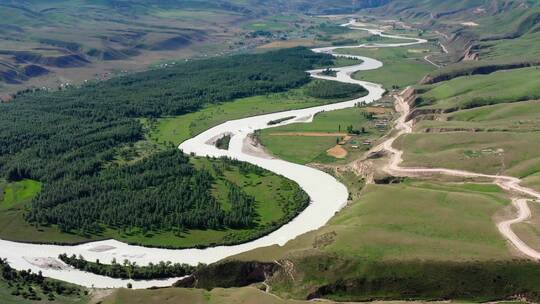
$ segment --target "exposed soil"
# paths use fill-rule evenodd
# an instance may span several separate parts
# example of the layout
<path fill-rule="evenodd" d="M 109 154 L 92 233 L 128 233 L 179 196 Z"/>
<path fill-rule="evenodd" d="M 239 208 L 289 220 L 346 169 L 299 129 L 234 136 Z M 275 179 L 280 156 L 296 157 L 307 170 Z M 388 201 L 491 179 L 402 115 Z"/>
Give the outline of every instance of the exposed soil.
<path fill-rule="evenodd" d="M 336 158 L 341 159 L 345 158 L 348 154 L 347 150 L 342 147 L 342 145 L 337 145 L 331 148 L 326 151 L 328 155 Z"/>

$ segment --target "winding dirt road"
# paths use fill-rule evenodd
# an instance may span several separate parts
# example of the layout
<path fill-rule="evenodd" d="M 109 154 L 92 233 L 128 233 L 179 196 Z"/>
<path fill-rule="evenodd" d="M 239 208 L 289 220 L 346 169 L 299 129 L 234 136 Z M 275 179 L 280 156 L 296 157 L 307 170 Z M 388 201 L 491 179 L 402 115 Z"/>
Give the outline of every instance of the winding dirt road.
<path fill-rule="evenodd" d="M 526 221 L 531 217 L 531 212 L 528 205 L 528 200 L 540 200 L 540 193 L 532 189 L 524 187 L 520 185 L 521 180 L 517 177 L 497 175 L 490 175 L 466 171 L 441 168 L 421 168 L 401 167 L 403 151 L 397 149 L 393 147 L 393 143 L 399 136 L 413 132 L 412 121 L 405 121 L 410 111 L 409 104 L 402 98 L 403 92 L 396 99 L 395 107 L 400 115 L 394 127 L 397 132 L 391 137 L 376 147 L 371 150 L 371 152 L 377 152 L 385 150 L 391 153 L 391 157 L 383 170 L 392 175 L 398 176 L 439 175 L 445 175 L 461 177 L 490 179 L 494 184 L 511 193 L 513 206 L 518 210 L 518 216 L 513 219 L 501 222 L 497 226 L 501 234 L 520 252 L 524 255 L 532 259 L 540 261 L 540 253 L 529 246 L 516 235 L 511 228 L 512 225 Z"/>

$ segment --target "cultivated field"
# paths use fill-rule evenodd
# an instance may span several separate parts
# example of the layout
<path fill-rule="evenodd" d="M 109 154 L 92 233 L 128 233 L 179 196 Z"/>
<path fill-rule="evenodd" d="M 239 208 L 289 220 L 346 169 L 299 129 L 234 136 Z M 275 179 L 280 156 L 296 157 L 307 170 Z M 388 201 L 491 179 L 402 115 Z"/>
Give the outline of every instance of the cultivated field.
<path fill-rule="evenodd" d="M 321 113 L 316 115 L 312 123 L 299 123 L 262 130 L 258 136 L 262 144 L 275 156 L 290 161 L 303 164 L 314 162 L 332 163 L 341 159 L 340 162 L 348 162 L 359 157 L 363 153 L 386 131 L 387 127 L 376 128 L 376 121 L 391 118 L 390 114 L 376 115 L 363 108 L 348 109 Z M 345 156 L 337 158 L 327 151 L 335 146 L 339 146 L 346 151 Z M 359 130 L 358 136 L 352 133 Z"/>

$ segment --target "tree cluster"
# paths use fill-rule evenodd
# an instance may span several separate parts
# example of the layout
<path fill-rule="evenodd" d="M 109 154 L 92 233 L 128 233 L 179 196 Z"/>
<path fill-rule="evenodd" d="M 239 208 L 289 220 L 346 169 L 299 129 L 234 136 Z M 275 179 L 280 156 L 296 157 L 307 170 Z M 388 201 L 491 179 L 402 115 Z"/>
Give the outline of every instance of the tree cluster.
<path fill-rule="evenodd" d="M 95 262 L 86 261 L 82 255 L 78 257 L 74 255 L 70 256 L 66 254 L 60 254 L 58 258 L 65 263 L 77 269 L 99 275 L 115 278 L 139 280 L 145 280 L 162 279 L 176 277 L 182 277 L 191 274 L 201 266 L 193 266 L 185 264 L 166 262 L 160 262 L 156 264 L 151 263 L 147 266 L 140 266 L 135 263 L 125 259 L 122 264 L 118 263 L 114 258 L 111 264 L 103 264 L 98 260 Z"/>
<path fill-rule="evenodd" d="M 54 301 L 57 294 L 58 295 L 79 295 L 86 292 L 73 285 L 58 281 L 44 278 L 41 272 L 37 273 L 34 273 L 30 270 L 17 271 L 8 264 L 6 259 L 0 258 L 0 279 L 7 282 L 8 288 L 12 290 L 11 295 L 35 301 L 42 301 L 42 296 L 46 296 L 48 301 Z"/>
<path fill-rule="evenodd" d="M 144 233 L 150 231 L 169 230 L 182 231 L 186 229 L 219 229 L 227 227 L 236 228 L 249 228 L 257 215 L 253 207 L 254 199 L 236 186 L 230 184 L 228 197 L 229 201 L 234 207 L 231 211 L 225 211 L 211 193 L 214 177 L 207 171 L 202 169 L 198 170 L 189 162 L 189 158 L 175 149 L 170 149 L 131 165 L 107 168 L 92 176 L 85 176 L 75 180 L 62 179 L 50 183 L 33 202 L 33 207 L 28 215 L 28 220 L 43 225 L 55 224 L 64 231 L 69 232 L 75 231 L 94 234 L 101 233 L 103 226 L 127 230 L 140 229 Z M 227 158 L 221 162 L 229 162 Z"/>
<path fill-rule="evenodd" d="M 358 85 L 345 83 L 341 83 L 328 81 L 314 81 L 308 85 L 306 89 L 309 96 L 316 98 L 327 99 L 344 98 L 366 94 L 367 93 L 366 89 Z"/>

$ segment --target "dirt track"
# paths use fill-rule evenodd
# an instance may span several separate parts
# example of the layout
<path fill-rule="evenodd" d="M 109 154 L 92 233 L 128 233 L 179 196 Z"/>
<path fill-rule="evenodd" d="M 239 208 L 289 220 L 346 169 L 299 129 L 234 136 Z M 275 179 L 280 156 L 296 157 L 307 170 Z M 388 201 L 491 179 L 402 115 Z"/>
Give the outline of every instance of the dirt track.
<path fill-rule="evenodd" d="M 511 228 L 512 224 L 520 223 L 530 218 L 531 214 L 527 201 L 531 198 L 535 200 L 540 200 L 540 193 L 532 189 L 524 187 L 520 185 L 521 180 L 515 177 L 498 175 L 490 175 L 471 172 L 466 171 L 441 168 L 407 168 L 399 166 L 402 161 L 402 157 L 403 151 L 394 148 L 393 144 L 396 139 L 403 134 L 412 133 L 412 121 L 405 121 L 410 111 L 410 107 L 401 96 L 397 96 L 395 106 L 397 111 L 400 115 L 395 126 L 396 134 L 371 150 L 370 153 L 379 152 L 385 150 L 391 153 L 391 157 L 383 170 L 390 174 L 398 176 L 439 175 L 445 175 L 461 177 L 484 178 L 491 179 L 494 184 L 511 193 L 512 197 L 512 202 L 518 212 L 518 216 L 513 219 L 501 222 L 497 226 L 500 232 L 516 249 L 529 258 L 540 261 L 540 253 L 530 247 L 517 236 Z"/>

